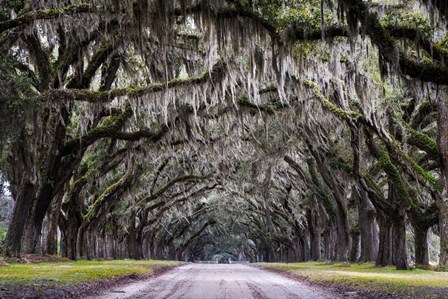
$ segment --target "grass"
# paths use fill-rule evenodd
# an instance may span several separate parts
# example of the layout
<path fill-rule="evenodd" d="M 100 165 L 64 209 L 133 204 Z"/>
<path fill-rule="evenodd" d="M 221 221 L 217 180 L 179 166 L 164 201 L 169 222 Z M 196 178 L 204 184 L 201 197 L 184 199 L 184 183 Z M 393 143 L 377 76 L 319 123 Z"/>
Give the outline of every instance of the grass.
<path fill-rule="evenodd" d="M 0 285 L 21 286 L 31 286 L 52 284 L 61 285 L 74 285 L 87 282 L 91 282 L 102 279 L 108 279 L 135 274 L 145 274 L 150 273 L 156 269 L 173 266 L 181 264 L 180 262 L 171 261 L 145 260 L 140 261 L 134 260 L 89 261 L 83 260 L 78 261 L 41 263 L 27 263 L 29 264 L 15 263 L 0 267 Z"/>
<path fill-rule="evenodd" d="M 393 267 L 387 267 L 379 268 L 370 263 L 358 264 L 331 264 L 327 262 L 307 262 L 303 263 L 260 263 L 259 265 L 263 267 L 289 273 L 306 279 L 312 282 L 316 282 L 337 284 L 349 287 L 356 290 L 376 292 L 386 294 L 397 294 L 408 295 L 414 298 L 448 298 L 448 272 L 438 272 L 427 270 L 416 269 L 412 270 L 397 270 Z"/>

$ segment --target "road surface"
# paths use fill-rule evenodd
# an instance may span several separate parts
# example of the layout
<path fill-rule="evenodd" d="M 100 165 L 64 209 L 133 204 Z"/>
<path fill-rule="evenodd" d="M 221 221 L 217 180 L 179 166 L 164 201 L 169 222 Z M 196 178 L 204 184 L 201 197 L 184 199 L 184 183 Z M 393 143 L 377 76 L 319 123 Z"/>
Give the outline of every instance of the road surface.
<path fill-rule="evenodd" d="M 119 287 L 115 287 L 98 296 L 90 298 L 108 299 L 113 298 L 139 298 L 172 299 L 176 298 L 189 299 L 251 299 L 265 299 L 269 298 L 280 299 L 304 298 L 309 299 L 333 299 L 339 297 L 335 294 L 317 287 L 311 286 L 275 273 L 246 265 L 238 264 L 189 264 L 174 269 L 156 278 L 151 278 Z"/>

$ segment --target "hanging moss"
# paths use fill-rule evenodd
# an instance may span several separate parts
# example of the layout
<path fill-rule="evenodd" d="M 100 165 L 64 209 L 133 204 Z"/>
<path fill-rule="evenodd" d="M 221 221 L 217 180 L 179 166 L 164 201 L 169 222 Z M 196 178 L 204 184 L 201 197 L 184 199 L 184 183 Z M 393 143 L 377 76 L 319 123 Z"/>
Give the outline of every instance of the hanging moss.
<path fill-rule="evenodd" d="M 309 87 L 313 92 L 315 95 L 321 102 L 323 106 L 339 117 L 344 120 L 357 119 L 361 119 L 363 118 L 362 114 L 359 113 L 354 111 L 347 111 L 337 106 L 325 97 L 322 93 L 317 83 L 314 82 L 309 80 L 305 80 L 304 82 L 305 86 Z"/>
<path fill-rule="evenodd" d="M 413 215 L 415 222 L 415 223 L 420 229 L 425 230 L 426 230 L 438 224 L 439 218 L 439 211 L 437 207 L 436 203 L 431 203 L 426 209 L 424 212 L 419 211 L 418 213 L 414 213 Z"/>
<path fill-rule="evenodd" d="M 336 216 L 336 209 L 331 198 L 331 195 L 329 191 L 321 184 L 319 180 L 318 175 L 315 169 L 314 161 L 308 161 L 310 175 L 311 177 L 311 181 L 313 182 L 315 191 L 316 191 L 316 194 L 322 202 L 325 209 L 330 218 L 330 219 Z"/>
<path fill-rule="evenodd" d="M 414 117 L 412 119 L 410 126 L 415 129 L 420 125 L 425 118 L 427 116 L 436 111 L 437 111 L 437 106 L 434 102 L 426 100 L 427 101 L 422 102 L 418 107 Z"/>
<path fill-rule="evenodd" d="M 329 164 L 330 164 L 331 167 L 338 170 L 344 171 L 348 173 L 352 173 L 352 166 L 346 162 L 346 161 L 339 157 L 340 158 L 335 159 L 331 159 Z"/>
<path fill-rule="evenodd" d="M 88 88 L 93 77 L 100 66 L 106 61 L 107 57 L 111 54 L 114 49 L 114 45 L 110 41 L 106 41 L 108 42 L 103 43 L 97 51 L 92 57 L 89 62 L 87 69 L 83 73 L 79 83 L 78 77 L 74 77 L 67 85 L 67 88 Z"/>
<path fill-rule="evenodd" d="M 399 63 L 401 70 L 406 74 L 414 78 L 417 78 L 425 82 L 432 82 L 436 84 L 444 85 L 448 85 L 448 68 L 441 66 L 429 61 L 417 62 L 408 58 L 408 57 L 401 52 Z"/>
<path fill-rule="evenodd" d="M 84 216 L 83 214 L 83 219 L 86 219 L 90 217 L 96 210 L 98 206 L 102 203 L 104 199 L 116 190 L 122 182 L 126 179 L 127 175 L 125 172 L 117 181 L 116 181 L 104 189 L 104 190 L 98 198 L 94 201 L 92 205 L 88 211 Z"/>
<path fill-rule="evenodd" d="M 394 30 L 401 29 L 404 33 L 404 29 L 415 30 L 421 37 L 425 37 L 427 38 L 431 37 L 432 29 L 429 23 L 420 13 L 416 11 L 402 10 L 388 10 L 382 17 L 380 20 L 382 26 L 386 27 L 389 31 Z"/>
<path fill-rule="evenodd" d="M 431 62 L 418 62 L 410 59 L 402 52 L 397 47 L 395 41 L 385 27 L 381 23 L 376 13 L 370 11 L 367 3 L 361 0 L 345 0 L 352 11 L 348 13 L 352 15 L 356 13 L 355 18 L 350 20 L 352 27 L 357 28 L 356 24 L 359 20 L 363 24 L 367 32 L 375 45 L 377 45 L 382 56 L 390 63 L 394 65 L 398 65 L 403 73 L 414 78 L 417 78 L 425 82 L 432 82 L 437 84 L 448 85 L 448 69 Z M 358 34 L 358 32 L 353 33 Z"/>
<path fill-rule="evenodd" d="M 179 86 L 201 84 L 206 82 L 209 80 L 219 80 L 222 76 L 226 65 L 221 62 L 217 62 L 210 72 L 205 72 L 199 76 L 185 79 L 177 78 L 165 83 L 155 83 L 141 87 L 130 86 L 122 88 L 117 88 L 110 91 L 93 91 L 84 89 L 80 90 L 76 89 L 68 90 L 53 90 L 44 96 L 54 98 L 63 94 L 67 94 L 76 101 L 97 102 L 109 102 L 117 97 L 126 96 L 129 98 L 136 98 L 152 93 L 163 91 L 170 88 L 174 88 Z"/>
<path fill-rule="evenodd" d="M 238 105 L 241 107 L 252 109 L 258 111 L 266 112 L 270 114 L 271 114 L 280 109 L 289 107 L 290 106 L 286 103 L 278 100 L 274 101 L 270 101 L 269 103 L 262 105 L 258 105 L 251 102 L 249 100 L 247 97 L 239 97 L 237 101 Z"/>
<path fill-rule="evenodd" d="M 127 106 L 124 112 L 116 116 L 112 116 L 113 120 L 110 124 L 97 127 L 89 131 L 84 135 L 69 141 L 65 145 L 63 154 L 66 155 L 74 154 L 83 146 L 88 146 L 93 142 L 101 138 L 109 137 L 113 137 L 115 133 L 118 133 L 125 123 L 127 119 L 131 117 L 133 112 L 129 104 Z"/>
<path fill-rule="evenodd" d="M 407 191 L 400 173 L 393 163 L 391 161 L 389 154 L 385 151 L 381 151 L 378 161 L 382 168 L 386 173 L 392 182 L 397 191 L 401 199 L 405 201 L 406 204 L 411 205 L 412 202 Z"/>
<path fill-rule="evenodd" d="M 440 187 L 436 179 L 430 173 L 425 170 L 413 159 L 407 154 L 405 153 L 398 142 L 398 141 L 394 140 L 392 146 L 394 146 L 397 153 L 412 166 L 415 171 L 425 180 L 430 183 L 433 187 L 438 188 Z"/>
<path fill-rule="evenodd" d="M 392 182 L 400 201 L 406 206 L 419 221 L 426 222 L 426 216 L 422 212 L 418 202 L 412 199 L 408 191 L 404 181 L 400 173 L 391 160 L 389 154 L 385 151 L 381 151 L 379 158 L 379 162 L 383 169 L 386 173 Z"/>
<path fill-rule="evenodd" d="M 6 21 L 0 23 L 0 34 L 6 30 L 11 29 L 16 27 L 30 24 L 36 20 L 43 19 L 54 19 L 59 17 L 65 14 L 72 14 L 89 12 L 93 11 L 93 6 L 88 3 L 75 3 L 62 8 L 46 9 L 31 11 L 18 16 L 17 18 Z"/>

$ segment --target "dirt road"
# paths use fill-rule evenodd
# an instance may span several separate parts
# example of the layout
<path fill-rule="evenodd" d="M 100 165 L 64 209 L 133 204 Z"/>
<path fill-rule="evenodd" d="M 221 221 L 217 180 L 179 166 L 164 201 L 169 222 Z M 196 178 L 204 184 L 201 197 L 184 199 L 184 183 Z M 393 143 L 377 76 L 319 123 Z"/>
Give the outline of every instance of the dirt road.
<path fill-rule="evenodd" d="M 90 298 L 139 298 L 172 299 L 176 298 L 189 299 L 241 299 L 252 298 L 257 299 L 304 298 L 308 299 L 313 298 L 319 299 L 324 298 L 338 298 L 336 294 L 325 291 L 316 287 L 312 287 L 295 280 L 287 278 L 278 274 L 246 265 L 237 264 L 225 265 L 215 264 L 211 265 L 203 264 L 190 264 L 175 269 L 155 278 L 137 282 L 120 287 L 113 288 L 99 296 Z"/>

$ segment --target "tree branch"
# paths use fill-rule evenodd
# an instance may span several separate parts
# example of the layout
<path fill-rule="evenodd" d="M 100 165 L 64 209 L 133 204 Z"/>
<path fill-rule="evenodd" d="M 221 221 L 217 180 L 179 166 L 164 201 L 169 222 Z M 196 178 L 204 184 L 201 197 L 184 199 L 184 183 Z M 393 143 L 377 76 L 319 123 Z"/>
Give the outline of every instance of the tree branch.
<path fill-rule="evenodd" d="M 58 9 L 46 9 L 31 11 L 19 16 L 15 19 L 10 20 L 0 23 L 0 33 L 4 32 L 4 31 L 18 27 L 23 27 L 32 23 L 37 20 L 50 19 L 56 19 L 62 16 L 67 15 L 72 15 L 82 13 L 86 13 L 93 12 L 94 8 L 91 4 L 85 3 L 77 3 L 79 4 L 74 4 Z"/>

